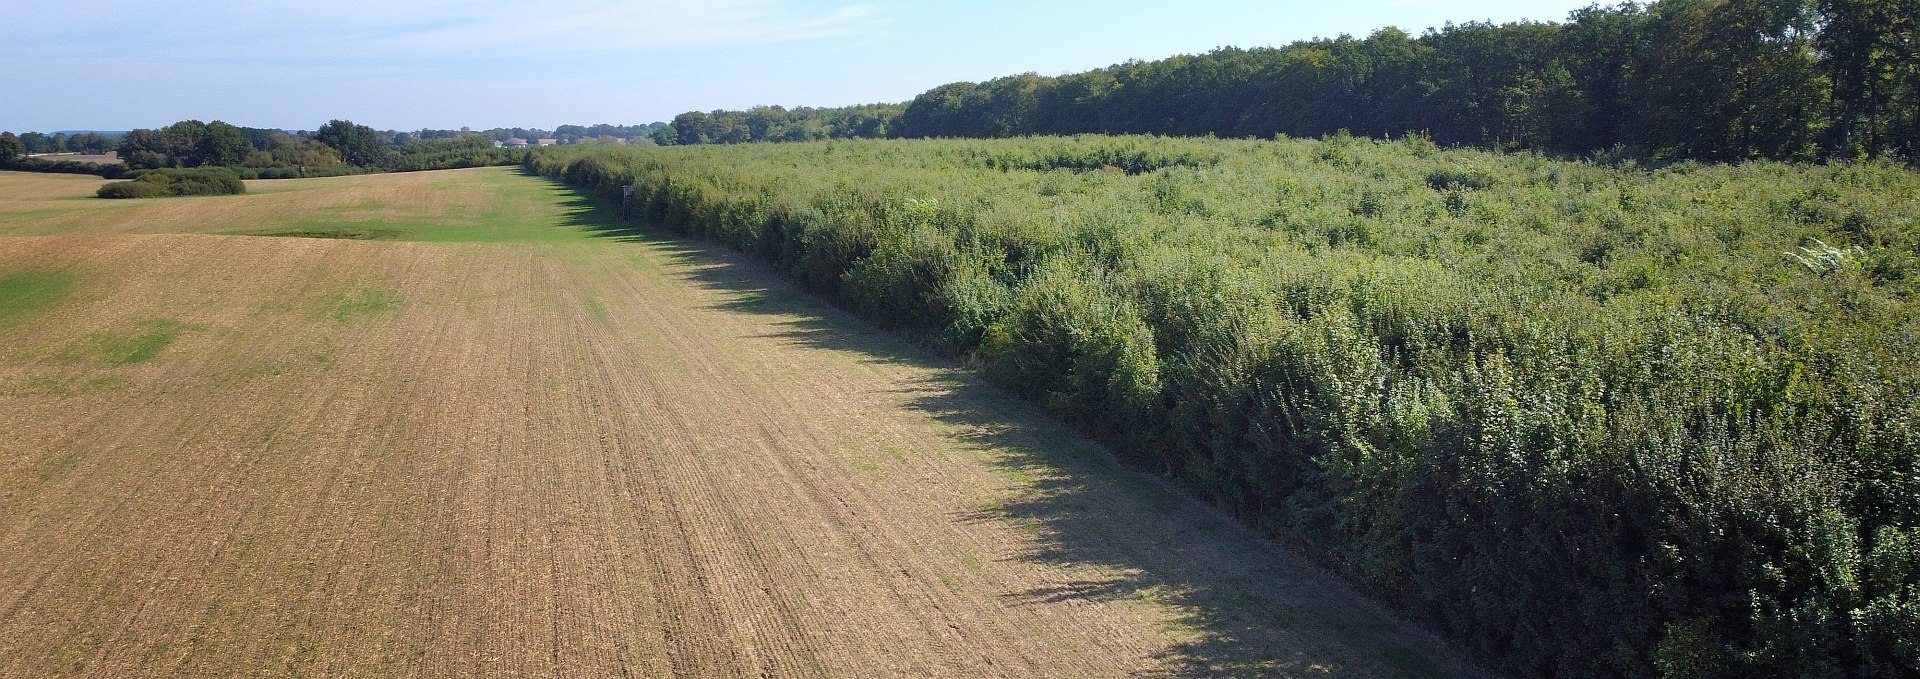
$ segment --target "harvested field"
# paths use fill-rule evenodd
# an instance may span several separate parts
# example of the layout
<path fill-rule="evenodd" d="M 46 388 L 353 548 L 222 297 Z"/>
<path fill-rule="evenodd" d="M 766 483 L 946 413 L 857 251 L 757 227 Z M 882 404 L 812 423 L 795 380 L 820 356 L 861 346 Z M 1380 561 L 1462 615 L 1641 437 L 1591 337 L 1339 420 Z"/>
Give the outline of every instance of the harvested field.
<path fill-rule="evenodd" d="M 65 161 L 100 164 L 112 164 L 121 162 L 116 151 L 109 151 L 101 154 L 77 153 L 52 153 L 32 154 L 27 157 L 58 161 Z"/>
<path fill-rule="evenodd" d="M 611 229 L 601 211 L 543 180 L 495 168 L 250 184 L 248 196 L 137 201 L 84 201 L 96 180 L 1 174 L 0 269 L 0 676 L 1441 676 L 1474 674 L 1437 643 L 1390 618 L 1298 557 L 1261 541 L 962 372 L 814 301 L 751 265 L 691 242 Z M 372 229 L 387 239 L 243 237 L 317 229 Z"/>

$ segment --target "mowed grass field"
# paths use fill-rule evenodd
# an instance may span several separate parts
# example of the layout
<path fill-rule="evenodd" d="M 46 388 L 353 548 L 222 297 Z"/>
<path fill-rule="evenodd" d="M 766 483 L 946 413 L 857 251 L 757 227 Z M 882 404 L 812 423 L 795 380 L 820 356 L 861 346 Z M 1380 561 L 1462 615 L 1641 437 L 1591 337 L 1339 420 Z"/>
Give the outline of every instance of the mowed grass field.
<path fill-rule="evenodd" d="M 1445 647 L 1393 620 L 1301 558 L 1261 541 L 952 367 L 801 295 L 755 266 L 698 244 L 617 228 L 606 212 L 561 187 L 507 168 L 251 183 L 246 196 L 110 202 L 91 198 L 97 178 L 0 172 L 0 676 L 778 676 L 782 677 L 1289 676 L 1378 677 L 1473 676 Z"/>

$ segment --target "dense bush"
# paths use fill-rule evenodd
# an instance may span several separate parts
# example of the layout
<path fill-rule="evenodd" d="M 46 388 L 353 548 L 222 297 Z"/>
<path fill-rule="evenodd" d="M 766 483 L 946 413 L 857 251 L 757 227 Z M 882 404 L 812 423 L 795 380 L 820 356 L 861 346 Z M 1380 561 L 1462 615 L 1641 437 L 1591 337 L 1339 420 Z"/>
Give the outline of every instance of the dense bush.
<path fill-rule="evenodd" d="M 97 195 L 102 198 L 144 198 L 168 196 L 230 195 L 245 193 L 245 185 L 238 173 L 230 169 L 215 167 L 202 167 L 187 169 L 158 169 L 137 171 L 131 181 L 109 183 L 98 190 Z"/>
<path fill-rule="evenodd" d="M 302 177 L 298 168 L 273 167 L 264 168 L 241 168 L 240 173 L 241 178 L 260 179 L 293 179 Z"/>
<path fill-rule="evenodd" d="M 166 197 L 172 195 L 168 187 L 164 185 L 152 182 L 130 181 L 120 181 L 106 184 L 100 187 L 95 194 L 100 198 L 117 199 Z"/>
<path fill-rule="evenodd" d="M 1176 477 L 1257 526 L 1310 540 L 1367 583 L 1468 644 L 1500 669 L 1529 676 L 1912 676 L 1920 661 L 1920 330 L 1920 175 L 1887 165 L 1679 164 L 1652 171 L 1438 148 L 1421 138 L 1379 143 L 1342 136 L 1316 141 L 1227 141 L 1100 137 L 987 141 L 866 141 L 635 150 L 541 149 L 527 166 L 609 199 L 634 183 L 638 218 L 746 251 L 879 322 L 967 358 L 998 382 L 1101 437 L 1141 464 Z M 1114 158 L 1160 159 L 1126 168 Z"/>

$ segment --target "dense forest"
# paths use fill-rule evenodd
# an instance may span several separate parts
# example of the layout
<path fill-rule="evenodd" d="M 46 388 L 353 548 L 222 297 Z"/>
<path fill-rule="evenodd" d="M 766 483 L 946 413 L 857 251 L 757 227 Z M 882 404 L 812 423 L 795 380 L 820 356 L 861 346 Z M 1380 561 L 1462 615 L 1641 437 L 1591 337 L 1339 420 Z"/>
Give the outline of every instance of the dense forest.
<path fill-rule="evenodd" d="M 1496 668 L 1528 677 L 1911 677 L 1920 666 L 1920 360 L 1920 175 L 1890 163 L 1668 165 L 1657 170 L 1439 147 L 1425 135 L 1384 142 L 1334 134 L 1323 140 L 1222 140 L 1097 136 L 1008 140 L 872 140 L 628 150 L 557 147 L 530 153 L 529 168 L 614 200 L 632 183 L 637 221 L 711 238 L 762 259 L 822 295 L 967 361 L 995 380 L 1273 534 L 1314 546 L 1380 593 L 1465 643 Z"/>
<path fill-rule="evenodd" d="M 1315 137 L 1341 131 L 1386 138 L 1419 132 L 1444 145 L 1520 148 L 1658 162 L 1677 160 L 1920 158 L 1920 4 L 1910 0 L 1665 0 L 1645 5 L 1591 6 L 1560 22 L 1454 23 L 1416 37 L 1389 27 L 1364 38 L 1344 36 L 1255 49 L 1229 48 L 1054 77 L 1025 74 L 986 81 L 942 84 L 901 107 L 855 107 L 881 117 L 867 126 L 826 128 L 830 137 L 998 137 L 1103 133 L 1269 138 L 1275 135 Z M 682 115 L 659 137 L 663 143 L 715 143 L 785 139 L 748 132 L 749 122 L 779 110 Z M 834 117 L 836 109 L 814 109 L 813 116 Z M 690 123 L 702 131 L 688 135 L 681 126 Z"/>

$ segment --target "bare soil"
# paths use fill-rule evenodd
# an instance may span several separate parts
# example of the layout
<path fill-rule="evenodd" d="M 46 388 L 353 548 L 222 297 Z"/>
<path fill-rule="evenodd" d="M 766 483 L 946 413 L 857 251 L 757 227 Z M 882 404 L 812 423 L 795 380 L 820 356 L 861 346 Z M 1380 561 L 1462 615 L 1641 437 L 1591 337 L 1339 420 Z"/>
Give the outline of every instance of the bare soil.
<path fill-rule="evenodd" d="M 699 677 L 1472 676 L 1444 647 L 1380 611 L 1302 559 L 1262 541 L 953 367 L 817 303 L 750 264 L 687 242 L 636 233 L 537 243 L 432 243 L 170 234 L 0 237 L 0 290 L 40 290 L 0 314 L 0 676 L 568 676 Z"/>

